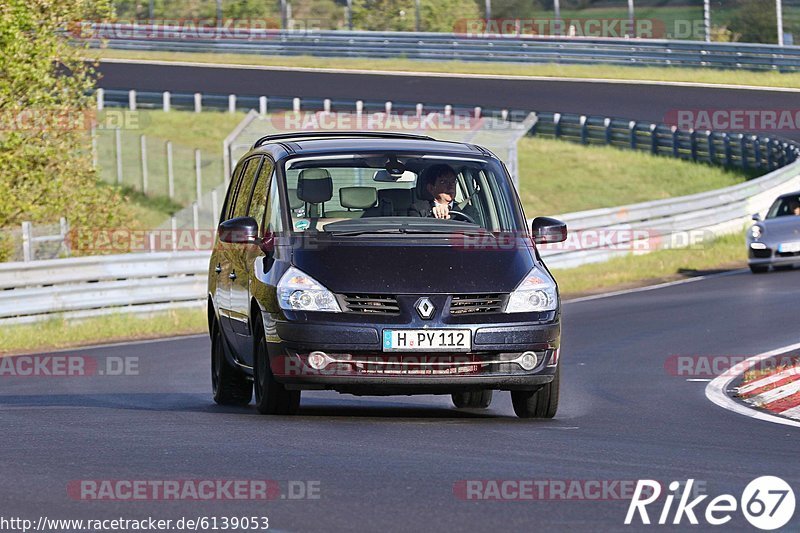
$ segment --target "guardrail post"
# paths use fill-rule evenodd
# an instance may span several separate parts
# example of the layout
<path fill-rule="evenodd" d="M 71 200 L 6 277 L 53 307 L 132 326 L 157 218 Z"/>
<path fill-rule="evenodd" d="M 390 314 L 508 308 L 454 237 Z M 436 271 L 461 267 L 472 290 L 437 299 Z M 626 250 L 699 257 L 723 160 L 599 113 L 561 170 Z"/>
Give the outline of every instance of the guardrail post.
<path fill-rule="evenodd" d="M 121 136 L 121 132 L 119 128 L 115 128 L 115 146 L 116 168 L 116 172 L 117 184 L 121 185 L 123 181 L 123 172 L 122 155 Z"/>
<path fill-rule="evenodd" d="M 393 106 L 391 101 L 386 101 L 385 104 L 385 112 L 387 115 L 391 115 Z"/>
<path fill-rule="evenodd" d="M 707 143 L 707 147 L 709 163 L 716 164 L 716 148 L 712 131 L 706 130 Z"/>
<path fill-rule="evenodd" d="M 174 176 L 173 155 L 173 149 L 171 141 L 166 141 L 166 160 L 167 168 L 168 190 L 168 196 L 172 201 L 175 196 Z"/>
<path fill-rule="evenodd" d="M 581 139 L 581 143 L 585 145 L 588 144 L 588 131 L 587 118 L 584 114 L 580 116 L 580 120 L 581 134 L 580 132 Z"/>
<path fill-rule="evenodd" d="M 725 157 L 725 166 L 731 166 L 733 162 L 732 153 L 732 148 L 731 144 L 730 137 L 727 133 L 723 133 L 723 142 Z"/>
<path fill-rule="evenodd" d="M 605 145 L 612 145 L 612 131 L 611 126 L 612 122 L 611 118 L 606 117 L 604 120 L 604 133 Z"/>
<path fill-rule="evenodd" d="M 363 113 L 363 101 L 359 100 L 357 100 L 355 104 L 356 104 L 356 114 L 359 118 Z"/>
<path fill-rule="evenodd" d="M 746 138 L 744 134 L 740 134 L 740 143 L 741 167 L 744 169 L 748 169 L 749 165 L 747 151 L 747 142 Z"/>
<path fill-rule="evenodd" d="M 481 117 L 482 109 L 480 106 L 476 106 L 473 111 L 474 113 L 474 118 L 476 119 L 480 119 Z"/>
<path fill-rule="evenodd" d="M 98 111 L 102 111 L 104 108 L 104 89 L 100 88 L 99 87 L 96 91 L 96 107 Z"/>
<path fill-rule="evenodd" d="M 260 96 L 259 99 L 259 113 L 262 117 L 263 116 L 267 114 L 267 105 L 268 101 L 266 96 Z"/>
<path fill-rule="evenodd" d="M 194 153 L 195 157 L 195 161 L 196 187 L 196 201 L 199 206 L 202 206 L 202 181 L 201 158 L 201 152 L 199 149 L 195 149 Z"/>
<path fill-rule="evenodd" d="M 192 202 L 192 226 L 194 231 L 197 232 L 199 229 L 199 207 L 197 202 Z"/>
<path fill-rule="evenodd" d="M 672 154 L 673 158 L 679 158 L 679 134 L 677 126 L 672 125 L 671 129 L 672 133 Z"/>
<path fill-rule="evenodd" d="M 194 112 L 199 113 L 202 111 L 202 94 L 198 92 L 199 93 L 194 93 Z"/>
<path fill-rule="evenodd" d="M 168 91 L 164 91 L 162 94 L 162 108 L 163 112 L 169 112 L 171 108 L 171 93 Z"/>
<path fill-rule="evenodd" d="M 421 103 L 417 103 L 415 108 L 417 117 L 421 117 L 423 113 L 423 104 Z"/>
<path fill-rule="evenodd" d="M 636 131 L 637 123 L 634 121 L 629 121 L 629 133 L 630 147 L 633 151 L 637 149 L 637 142 Z"/>
<path fill-rule="evenodd" d="M 690 129 L 690 138 L 691 154 L 691 158 L 693 161 L 697 161 L 697 133 L 694 129 Z"/>
<path fill-rule="evenodd" d="M 129 95 L 128 101 L 129 99 L 129 107 L 130 111 L 136 111 L 137 107 L 136 96 L 136 91 L 134 90 L 129 90 L 128 97 Z"/>
<path fill-rule="evenodd" d="M 771 171 L 773 169 L 775 161 L 774 162 L 773 145 L 773 141 L 766 137 L 765 142 L 767 169 Z"/>
<path fill-rule="evenodd" d="M 561 131 L 561 114 L 559 113 L 554 113 L 553 117 L 554 129 L 554 138 L 558 139 L 560 137 Z"/>
<path fill-rule="evenodd" d="M 508 120 L 508 117 L 509 113 L 507 109 L 503 109 L 502 111 L 501 109 L 501 120 L 506 121 Z"/>
<path fill-rule="evenodd" d="M 330 113 L 331 111 L 331 100 L 327 98 L 323 100 L 323 109 L 324 113 Z"/>
<path fill-rule="evenodd" d="M 171 247 L 173 252 L 177 250 L 177 219 L 174 215 L 170 217 L 171 239 Z"/>
<path fill-rule="evenodd" d="M 651 123 L 649 128 L 651 147 L 651 153 L 655 155 L 659 154 L 659 149 L 657 129 L 657 125 Z"/>
<path fill-rule="evenodd" d="M 141 163 L 142 193 L 147 196 L 148 186 L 148 173 L 147 158 L 146 135 L 140 135 L 140 147 Z"/>
<path fill-rule="evenodd" d="M 292 108 L 294 113 L 299 113 L 301 109 L 301 102 L 300 98 L 296 97 L 292 99 Z"/>
<path fill-rule="evenodd" d="M 754 151 L 754 159 L 755 167 L 760 169 L 763 166 L 761 150 L 761 146 L 759 137 L 754 134 L 751 138 L 753 143 Z"/>
<path fill-rule="evenodd" d="M 233 115 L 236 111 L 236 95 L 234 94 L 229 94 L 228 99 L 228 112 Z"/>
<path fill-rule="evenodd" d="M 450 117 L 452 114 L 452 105 L 448 105 L 450 104 L 444 106 L 444 116 L 446 117 Z"/>

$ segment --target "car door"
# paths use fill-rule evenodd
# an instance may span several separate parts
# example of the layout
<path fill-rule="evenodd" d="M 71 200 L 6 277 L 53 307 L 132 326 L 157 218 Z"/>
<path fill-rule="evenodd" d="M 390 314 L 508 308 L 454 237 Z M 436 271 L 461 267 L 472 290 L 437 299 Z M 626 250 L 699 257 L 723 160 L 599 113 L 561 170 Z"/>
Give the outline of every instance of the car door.
<path fill-rule="evenodd" d="M 239 353 L 246 364 L 250 364 L 252 360 L 252 338 L 251 323 L 249 315 L 250 301 L 250 291 L 255 261 L 263 258 L 264 253 L 260 247 L 256 245 L 240 246 L 241 250 L 239 257 L 241 261 L 233 265 L 233 271 L 234 275 L 231 284 L 231 307 L 230 316 L 232 329 L 235 335 Z M 263 160 L 249 195 L 247 211 L 243 216 L 249 216 L 255 218 L 259 225 L 259 235 L 263 235 L 264 224 L 267 196 L 273 172 L 274 163 L 266 156 Z"/>
<path fill-rule="evenodd" d="M 229 342 L 238 350 L 235 321 L 230 318 L 234 308 L 231 289 L 233 281 L 237 278 L 236 269 L 237 265 L 242 264 L 244 260 L 242 256 L 245 247 L 239 244 L 234 244 L 219 242 L 218 263 L 214 269 L 217 275 L 216 294 L 216 299 L 220 317 L 220 323 L 224 333 Z M 251 190 L 261 162 L 261 155 L 243 160 L 237 168 L 238 172 L 232 184 L 233 188 L 226 205 L 225 220 L 247 215 Z"/>

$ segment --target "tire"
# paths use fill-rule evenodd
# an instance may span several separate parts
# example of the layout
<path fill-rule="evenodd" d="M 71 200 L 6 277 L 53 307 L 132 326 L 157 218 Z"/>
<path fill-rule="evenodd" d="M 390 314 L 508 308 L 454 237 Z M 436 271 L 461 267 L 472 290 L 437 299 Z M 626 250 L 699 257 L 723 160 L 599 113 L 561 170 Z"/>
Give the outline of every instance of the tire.
<path fill-rule="evenodd" d="M 513 407 L 516 414 L 519 418 L 553 418 L 557 412 L 559 399 L 560 377 L 560 367 L 558 367 L 555 373 L 553 381 L 543 386 L 539 389 L 535 391 L 512 391 L 511 394 Z"/>
<path fill-rule="evenodd" d="M 296 413 L 299 407 L 301 391 L 289 391 L 280 383 L 276 381 L 271 370 L 263 326 L 260 320 L 256 320 L 254 331 L 254 379 L 255 401 L 258 412 L 262 414 L 291 415 Z"/>
<path fill-rule="evenodd" d="M 451 395 L 454 406 L 458 408 L 488 408 L 492 402 L 493 391 L 489 389 L 485 390 L 456 393 Z"/>
<path fill-rule="evenodd" d="M 755 274 L 765 273 L 767 272 L 769 268 L 768 266 L 764 266 L 750 265 L 749 267 L 752 273 Z"/>
<path fill-rule="evenodd" d="M 218 324 L 215 322 L 212 328 L 211 371 L 213 400 L 219 405 L 246 405 L 250 403 L 252 397 L 253 385 L 246 374 L 239 369 L 232 366 L 225 357 L 223 344 L 224 340 Z"/>

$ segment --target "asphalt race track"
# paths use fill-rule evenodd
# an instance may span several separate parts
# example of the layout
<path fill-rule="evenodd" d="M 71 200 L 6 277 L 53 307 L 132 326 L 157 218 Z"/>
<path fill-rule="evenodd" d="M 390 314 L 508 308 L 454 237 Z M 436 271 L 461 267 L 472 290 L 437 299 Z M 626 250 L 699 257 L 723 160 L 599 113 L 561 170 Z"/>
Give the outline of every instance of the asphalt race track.
<path fill-rule="evenodd" d="M 645 530 L 623 526 L 628 501 L 465 501 L 454 494 L 454 483 L 465 480 L 659 480 L 666 486 L 671 481 L 700 480 L 711 497 L 728 492 L 738 499 L 747 482 L 762 475 L 778 475 L 796 488 L 800 483 L 796 429 L 736 415 L 712 404 L 704 397 L 705 382 L 691 382 L 666 371 L 668 357 L 675 355 L 752 355 L 797 342 L 800 270 L 755 276 L 742 271 L 664 288 L 566 304 L 564 314 L 562 402 L 557 418 L 548 422 L 515 419 L 507 393 L 497 394 L 490 410 L 457 411 L 444 396 L 361 398 L 325 392 L 305 393 L 298 417 L 264 417 L 253 408 L 223 408 L 211 403 L 208 339 L 199 337 L 69 351 L 94 358 L 138 358 L 138 376 L 0 377 L 0 417 L 3 458 L 0 494 L 19 516 L 61 518 L 163 518 L 268 515 L 273 530 L 365 530 L 378 531 L 453 530 L 584 531 Z M 278 479 L 285 497 L 289 480 L 319 481 L 319 499 L 256 501 L 78 501 L 66 491 L 71 480 Z M 716 530 L 752 530 L 740 513 L 731 522 Z M 657 520 L 661 506 L 650 513 Z"/>
<path fill-rule="evenodd" d="M 241 95 L 377 101 L 420 102 L 428 104 L 444 104 L 599 115 L 662 122 L 669 111 L 682 110 L 793 110 L 797 108 L 798 92 L 764 91 L 701 87 L 645 85 L 633 83 L 608 83 L 507 79 L 485 79 L 474 77 L 439 77 L 408 75 L 392 75 L 252 69 L 104 62 L 100 66 L 101 78 L 98 85 L 103 88 L 142 91 L 226 94 L 233 93 Z M 780 131 L 780 136 L 800 141 L 800 131 Z"/>

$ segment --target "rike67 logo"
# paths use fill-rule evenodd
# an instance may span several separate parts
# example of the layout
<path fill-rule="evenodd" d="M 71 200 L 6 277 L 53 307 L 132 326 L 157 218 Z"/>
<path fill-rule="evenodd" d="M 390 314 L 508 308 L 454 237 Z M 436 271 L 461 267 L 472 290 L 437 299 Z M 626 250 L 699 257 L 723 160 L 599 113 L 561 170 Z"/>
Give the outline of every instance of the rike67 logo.
<path fill-rule="evenodd" d="M 706 524 L 717 526 L 727 524 L 739 510 L 751 525 L 761 530 L 773 530 L 783 527 L 792 519 L 795 509 L 795 496 L 791 486 L 782 479 L 774 476 L 763 476 L 753 480 L 746 486 L 739 499 L 729 494 L 723 494 L 705 502 L 709 495 L 698 495 L 691 499 L 694 480 L 690 478 L 685 484 L 677 481 L 671 482 L 660 512 L 655 504 L 662 495 L 662 488 L 659 482 L 652 480 L 638 480 L 624 523 L 630 525 L 639 521 L 643 524 L 650 525 L 652 520 L 659 525 L 671 524 L 680 525 L 684 519 L 693 525 L 700 524 L 698 517 L 704 519 Z M 648 511 L 648 507 L 657 513 L 652 518 Z M 673 511 L 673 504 L 677 498 L 678 502 Z M 676 493 L 683 486 L 681 494 Z"/>

